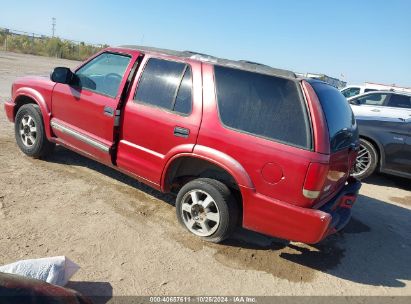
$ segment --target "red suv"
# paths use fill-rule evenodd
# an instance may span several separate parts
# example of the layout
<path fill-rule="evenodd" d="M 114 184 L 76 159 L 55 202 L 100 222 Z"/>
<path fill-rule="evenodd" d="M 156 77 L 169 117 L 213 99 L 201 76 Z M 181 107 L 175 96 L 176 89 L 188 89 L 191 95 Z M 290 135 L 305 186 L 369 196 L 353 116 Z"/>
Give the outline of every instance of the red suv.
<path fill-rule="evenodd" d="M 246 61 L 232 61 L 190 52 L 180 52 L 142 47 L 127 46 L 106 49 L 82 64 L 73 72 L 66 68 L 56 68 L 50 78 L 27 77 L 16 80 L 12 88 L 12 100 L 4 104 L 9 120 L 15 122 L 16 141 L 23 152 L 32 157 L 42 158 L 48 155 L 57 143 L 132 176 L 158 190 L 177 194 L 176 211 L 179 222 L 192 233 L 212 242 L 219 242 L 230 236 L 237 225 L 272 236 L 309 243 L 318 242 L 330 234 L 343 228 L 349 220 L 361 184 L 350 175 L 358 150 L 358 130 L 351 108 L 338 90 L 323 82 L 297 78 L 294 73 Z"/>

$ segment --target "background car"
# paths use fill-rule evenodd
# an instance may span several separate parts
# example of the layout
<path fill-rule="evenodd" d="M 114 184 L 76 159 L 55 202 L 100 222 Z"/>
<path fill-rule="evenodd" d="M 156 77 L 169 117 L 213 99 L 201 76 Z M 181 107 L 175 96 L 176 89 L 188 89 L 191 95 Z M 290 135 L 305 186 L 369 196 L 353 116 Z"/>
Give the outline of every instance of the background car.
<path fill-rule="evenodd" d="M 402 87 L 394 85 L 390 85 L 374 83 L 370 82 L 366 82 L 362 85 L 351 85 L 347 86 L 340 90 L 343 95 L 347 98 L 349 98 L 362 94 L 369 92 L 376 91 L 393 91 L 405 93 L 411 93 L 411 88 L 407 87 Z"/>
<path fill-rule="evenodd" d="M 342 89 L 341 88 L 341 93 L 347 98 L 353 97 L 361 94 L 373 91 L 376 91 L 376 89 L 371 88 L 367 88 L 363 85 L 351 85 L 353 86 L 348 86 Z"/>
<path fill-rule="evenodd" d="M 353 175 L 358 178 L 362 179 L 368 177 L 377 169 L 381 172 L 409 178 L 411 178 L 411 94 L 388 91 L 379 91 L 363 94 L 349 99 L 359 127 L 360 139 L 360 147 Z"/>

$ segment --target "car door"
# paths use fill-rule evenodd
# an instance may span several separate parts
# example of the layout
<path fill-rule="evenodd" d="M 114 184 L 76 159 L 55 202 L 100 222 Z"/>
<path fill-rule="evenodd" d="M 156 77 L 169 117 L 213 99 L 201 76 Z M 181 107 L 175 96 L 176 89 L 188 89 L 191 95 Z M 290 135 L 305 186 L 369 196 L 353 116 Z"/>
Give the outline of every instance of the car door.
<path fill-rule="evenodd" d="M 117 155 L 117 164 L 119 168 L 132 173 L 138 177 L 150 182 L 152 186 L 159 188 L 162 171 L 168 159 L 178 153 L 192 152 L 196 142 L 201 120 L 202 106 L 201 64 L 197 62 L 186 63 L 177 58 L 161 57 L 154 57 L 146 55 L 143 60 L 125 107 Z"/>
<path fill-rule="evenodd" d="M 404 146 L 405 160 L 406 168 L 405 166 L 406 173 L 411 174 L 411 116 L 410 114 L 406 121 L 407 129 L 407 134 L 406 141 Z"/>
<path fill-rule="evenodd" d="M 380 145 L 382 156 L 382 170 L 401 171 L 403 166 L 406 125 L 404 119 L 404 114 L 402 109 L 391 106 L 392 96 L 392 92 L 379 92 L 377 93 L 370 93 L 360 97 L 355 100 L 358 105 L 352 105 L 353 111 L 356 117 L 359 127 L 360 136 L 370 138 Z"/>
<path fill-rule="evenodd" d="M 98 55 L 86 63 L 77 70 L 70 85 L 57 83 L 54 88 L 52 98 L 52 114 L 51 125 L 54 133 L 57 137 L 59 141 L 93 157 L 103 162 L 107 163 L 111 162 L 110 150 L 113 140 L 115 112 L 120 99 L 120 89 L 125 83 L 124 75 L 132 64 L 132 56 L 118 53 L 105 52 Z"/>
<path fill-rule="evenodd" d="M 386 104 L 386 110 L 387 114 L 395 120 L 399 120 L 403 123 L 399 124 L 396 129 L 392 131 L 394 140 L 401 140 L 403 144 L 400 151 L 395 151 L 396 156 L 398 165 L 396 168 L 399 171 L 407 173 L 411 173 L 411 96 L 403 94 L 397 94 L 393 93 L 387 101 Z M 386 156 L 390 157 L 389 155 Z"/>

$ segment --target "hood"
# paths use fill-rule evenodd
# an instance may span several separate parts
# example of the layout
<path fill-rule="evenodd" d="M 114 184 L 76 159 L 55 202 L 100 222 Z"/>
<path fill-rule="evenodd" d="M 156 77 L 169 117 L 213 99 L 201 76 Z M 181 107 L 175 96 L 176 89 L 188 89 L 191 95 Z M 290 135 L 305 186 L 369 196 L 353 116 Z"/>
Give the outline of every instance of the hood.
<path fill-rule="evenodd" d="M 49 76 L 23 76 L 25 77 L 20 77 L 15 80 L 13 84 L 14 85 L 18 87 L 22 86 L 26 86 L 31 87 L 38 86 L 46 88 L 50 88 L 54 87 L 55 83 L 51 81 Z"/>

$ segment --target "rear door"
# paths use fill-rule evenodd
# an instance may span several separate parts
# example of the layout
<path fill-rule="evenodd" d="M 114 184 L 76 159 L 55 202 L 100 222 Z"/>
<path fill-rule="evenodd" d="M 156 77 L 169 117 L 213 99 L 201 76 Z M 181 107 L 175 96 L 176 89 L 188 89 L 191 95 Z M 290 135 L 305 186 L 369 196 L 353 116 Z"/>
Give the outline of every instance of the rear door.
<path fill-rule="evenodd" d="M 411 173 L 411 96 L 402 94 L 397 94 L 393 93 L 390 97 L 386 104 L 386 108 L 383 113 L 392 121 L 390 133 L 392 139 L 391 144 L 386 146 L 386 164 L 393 165 L 392 169 L 403 172 Z M 394 143 L 401 143 L 400 148 L 395 147 L 400 145 L 398 144 L 394 146 Z"/>
<path fill-rule="evenodd" d="M 115 112 L 120 99 L 120 88 L 122 88 L 125 82 L 125 72 L 131 68 L 132 60 L 130 55 L 106 52 L 97 56 L 81 67 L 76 72 L 73 84 L 56 84 L 53 91 L 52 102 L 52 116 L 51 125 L 56 136 L 64 143 L 93 156 L 103 162 L 107 163 L 111 163 L 110 149 L 113 142 L 114 124 Z"/>
<path fill-rule="evenodd" d="M 122 169 L 132 173 L 152 183 L 153 186 L 159 186 L 162 171 L 168 159 L 177 153 L 192 152 L 196 142 L 201 120 L 202 106 L 201 64 L 197 62 L 184 62 L 176 58 L 163 58 L 146 55 L 137 74 L 136 81 L 131 90 L 129 99 L 125 106 L 117 158 L 117 165 Z"/>
<path fill-rule="evenodd" d="M 355 161 L 357 153 L 355 149 L 358 143 L 358 127 L 353 113 L 349 104 L 341 93 L 331 86 L 325 83 L 316 81 L 309 81 L 319 99 L 327 122 L 330 139 L 330 165 L 326 183 L 323 189 L 322 198 L 328 197 L 340 189 L 345 182 Z"/>

